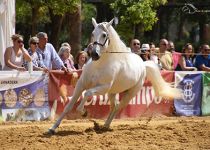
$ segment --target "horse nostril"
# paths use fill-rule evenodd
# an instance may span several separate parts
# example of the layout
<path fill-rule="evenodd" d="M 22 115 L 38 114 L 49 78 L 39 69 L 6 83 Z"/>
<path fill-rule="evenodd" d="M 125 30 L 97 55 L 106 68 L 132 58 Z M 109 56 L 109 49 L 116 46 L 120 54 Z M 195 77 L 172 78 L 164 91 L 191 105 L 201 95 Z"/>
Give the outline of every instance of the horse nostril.
<path fill-rule="evenodd" d="M 100 58 L 98 54 L 94 51 L 94 52 L 91 53 L 92 60 L 95 61 L 99 59 Z"/>

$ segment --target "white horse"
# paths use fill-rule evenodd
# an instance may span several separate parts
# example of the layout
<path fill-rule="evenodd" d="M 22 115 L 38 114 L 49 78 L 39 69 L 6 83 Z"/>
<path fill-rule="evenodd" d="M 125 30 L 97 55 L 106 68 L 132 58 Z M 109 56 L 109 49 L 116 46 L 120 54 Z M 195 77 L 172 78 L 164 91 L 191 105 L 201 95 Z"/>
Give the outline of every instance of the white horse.
<path fill-rule="evenodd" d="M 85 103 L 88 98 L 94 95 L 102 95 L 107 93 L 110 101 L 110 113 L 104 125 L 105 128 L 109 128 L 110 125 L 117 112 L 121 109 L 123 109 L 142 87 L 146 76 L 151 81 L 154 88 L 157 96 L 168 97 L 180 97 L 181 94 L 179 89 L 173 88 L 167 83 L 164 80 L 161 75 L 158 67 L 152 61 L 143 62 L 141 58 L 137 55 L 129 51 L 125 45 L 120 39 L 117 33 L 111 25 L 113 21 L 97 24 L 94 18 L 92 18 L 92 22 L 95 28 L 92 34 L 93 45 L 92 56 L 93 61 L 85 66 L 79 79 L 77 83 L 71 100 L 66 106 L 63 112 L 53 126 L 49 129 L 49 133 L 54 133 L 56 128 L 58 127 L 67 112 L 71 110 L 78 99 L 81 95 L 84 90 L 85 92 L 84 97 L 79 105 L 77 109 L 82 115 L 86 114 L 86 110 L 84 108 Z M 124 93 L 119 105 L 115 98 L 116 94 L 122 92 Z"/>

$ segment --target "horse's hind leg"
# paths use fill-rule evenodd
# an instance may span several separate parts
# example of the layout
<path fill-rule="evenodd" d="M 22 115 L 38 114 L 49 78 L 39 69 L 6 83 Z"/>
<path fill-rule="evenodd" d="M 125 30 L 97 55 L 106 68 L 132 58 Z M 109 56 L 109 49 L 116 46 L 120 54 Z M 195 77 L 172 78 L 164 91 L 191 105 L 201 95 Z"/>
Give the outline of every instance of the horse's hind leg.
<path fill-rule="evenodd" d="M 119 105 L 117 104 L 116 103 L 116 99 L 115 102 L 114 109 L 111 111 L 104 125 L 105 128 L 109 128 L 111 123 L 115 116 L 117 112 L 125 107 L 129 102 L 137 93 L 141 88 L 143 84 L 141 83 L 142 82 L 138 83 L 133 87 L 130 89 L 129 89 L 122 94 L 124 94 L 121 100 Z"/>
<path fill-rule="evenodd" d="M 78 110 L 81 114 L 82 115 L 84 116 L 86 114 L 86 110 L 84 109 L 84 105 L 88 98 L 94 95 L 102 95 L 106 93 L 109 89 L 111 85 L 111 83 L 103 85 L 102 85 L 89 89 L 84 93 L 84 97 L 81 101 L 78 107 L 77 108 L 77 112 Z"/>
<path fill-rule="evenodd" d="M 112 121 L 112 120 L 114 117 L 117 111 L 117 104 L 118 106 L 116 99 L 115 98 L 116 94 L 109 94 L 108 96 L 110 103 L 110 113 L 108 117 L 104 126 L 107 128 L 110 126 L 108 125 L 109 126 L 105 125 L 108 124 L 108 120 Z"/>

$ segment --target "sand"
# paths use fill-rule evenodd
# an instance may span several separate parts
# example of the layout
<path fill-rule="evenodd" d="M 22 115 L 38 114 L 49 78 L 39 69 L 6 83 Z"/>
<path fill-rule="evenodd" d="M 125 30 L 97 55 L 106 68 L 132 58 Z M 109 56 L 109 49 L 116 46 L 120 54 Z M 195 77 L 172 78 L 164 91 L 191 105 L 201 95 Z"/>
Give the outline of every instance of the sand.
<path fill-rule="evenodd" d="M 134 119 L 114 119 L 111 125 L 110 130 L 106 131 L 99 130 L 95 130 L 93 121 L 88 119 L 68 120 L 64 120 L 60 126 L 56 131 L 56 134 L 51 136 L 44 134 L 53 123 L 52 121 L 32 122 L 12 122 L 0 123 L 0 149 L 11 150 L 28 150 L 34 149 L 40 150 L 44 149 L 51 150 L 67 149 L 80 150 L 142 150 L 210 150 L 210 117 L 177 117 L 155 116 L 153 117 L 142 117 Z M 95 120 L 99 125 L 103 125 L 104 120 Z"/>

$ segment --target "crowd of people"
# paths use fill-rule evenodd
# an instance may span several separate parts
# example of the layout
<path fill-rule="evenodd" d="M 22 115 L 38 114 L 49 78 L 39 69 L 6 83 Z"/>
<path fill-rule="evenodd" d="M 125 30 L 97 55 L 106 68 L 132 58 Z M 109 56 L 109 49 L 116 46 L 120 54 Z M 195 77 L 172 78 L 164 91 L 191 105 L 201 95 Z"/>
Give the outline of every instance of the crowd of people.
<path fill-rule="evenodd" d="M 71 48 L 70 44 L 66 42 L 62 43 L 58 53 L 55 49 L 52 44 L 48 42 L 48 35 L 44 32 L 40 32 L 35 36 L 31 37 L 29 40 L 29 48 L 25 50 L 24 45 L 23 36 L 18 34 L 14 34 L 11 38 L 14 44 L 10 47 L 6 48 L 4 56 L 5 64 L 5 66 L 1 69 L 4 70 L 10 70 L 27 71 L 30 65 L 32 64 L 33 70 L 36 71 L 42 71 L 47 72 L 50 70 L 63 70 L 69 72 L 69 71 L 73 71 L 81 69 L 85 65 L 89 58 L 88 53 L 85 51 L 79 51 L 75 59 L 71 53 Z"/>
<path fill-rule="evenodd" d="M 11 38 L 13 42 L 12 46 L 7 48 L 4 55 L 5 65 L 1 70 L 14 70 L 23 71 L 27 71 L 31 62 L 34 71 L 42 71 L 47 72 L 50 70 L 56 70 L 73 71 L 81 69 L 88 63 L 92 61 L 91 56 L 91 52 L 93 45 L 91 42 L 85 49 L 78 52 L 75 59 L 71 53 L 71 48 L 70 44 L 66 42 L 62 43 L 60 48 L 57 53 L 55 49 L 52 44 L 48 42 L 48 35 L 44 32 L 39 32 L 36 36 L 29 38 L 29 47 L 27 50 L 24 48 L 24 44 L 23 37 L 18 34 L 13 35 Z M 137 39 L 132 39 L 130 43 L 130 48 L 131 52 L 135 53 L 140 56 L 144 62 L 150 60 L 155 62 L 161 70 L 178 71 L 205 71 L 210 72 L 210 48 L 208 44 L 202 44 L 199 49 L 199 53 L 195 54 L 193 45 L 190 43 L 186 43 L 183 47 L 181 53 L 176 51 L 175 47 L 173 42 L 166 39 L 160 39 L 158 48 L 154 43 L 145 43 L 141 45 L 140 41 Z"/>
<path fill-rule="evenodd" d="M 210 48 L 208 44 L 202 44 L 199 48 L 199 52 L 195 54 L 193 45 L 190 43 L 186 43 L 183 47 L 181 51 L 181 52 L 176 51 L 173 41 L 169 41 L 166 39 L 162 39 L 159 41 L 159 45 L 157 48 L 154 43 L 145 43 L 141 45 L 140 41 L 137 39 L 132 39 L 130 46 L 131 52 L 135 53 L 140 56 L 143 60 L 144 61 L 152 60 L 153 61 L 158 65 L 161 70 L 178 71 L 205 71 L 210 72 Z"/>

